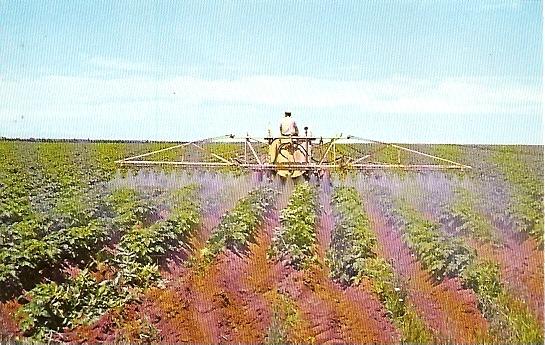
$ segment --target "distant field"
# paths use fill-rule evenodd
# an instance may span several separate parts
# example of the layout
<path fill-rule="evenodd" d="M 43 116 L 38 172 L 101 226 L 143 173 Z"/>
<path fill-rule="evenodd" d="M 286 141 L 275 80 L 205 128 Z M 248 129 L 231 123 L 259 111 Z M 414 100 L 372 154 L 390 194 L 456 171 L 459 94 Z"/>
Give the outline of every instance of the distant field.
<path fill-rule="evenodd" d="M 543 298 L 543 146 L 413 145 L 409 147 L 474 167 L 466 172 L 409 172 L 403 171 L 333 174 L 330 180 L 303 182 L 261 179 L 251 173 L 163 168 L 132 170 L 114 164 L 119 159 L 167 147 L 173 143 L 39 142 L 0 140 L 0 341 L 81 342 L 278 344 L 295 343 L 323 344 L 328 343 L 542 343 L 544 339 Z M 377 155 L 376 161 L 418 163 L 413 158 L 388 149 Z M 153 159 L 180 160 L 180 151 L 165 151 Z M 233 148 L 227 143 L 210 147 L 219 154 L 229 155 Z M 340 146 L 338 155 L 347 155 L 367 147 Z"/>

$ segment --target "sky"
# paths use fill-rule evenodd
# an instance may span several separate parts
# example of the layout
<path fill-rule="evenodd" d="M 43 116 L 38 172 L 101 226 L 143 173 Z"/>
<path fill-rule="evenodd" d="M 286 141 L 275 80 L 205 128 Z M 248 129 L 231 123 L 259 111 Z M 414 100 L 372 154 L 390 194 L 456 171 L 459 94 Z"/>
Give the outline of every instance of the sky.
<path fill-rule="evenodd" d="M 308 126 L 312 134 L 320 136 L 349 135 L 389 142 L 412 143 L 543 144 L 542 89 L 543 67 L 543 14 L 541 1 L 384 0 L 368 1 L 211 1 L 137 1 L 16 1 L 0 0 L 0 137 L 159 140 L 185 141 L 231 134 L 264 137 L 269 129 L 275 134 L 284 111 L 291 111 L 299 127 Z"/>

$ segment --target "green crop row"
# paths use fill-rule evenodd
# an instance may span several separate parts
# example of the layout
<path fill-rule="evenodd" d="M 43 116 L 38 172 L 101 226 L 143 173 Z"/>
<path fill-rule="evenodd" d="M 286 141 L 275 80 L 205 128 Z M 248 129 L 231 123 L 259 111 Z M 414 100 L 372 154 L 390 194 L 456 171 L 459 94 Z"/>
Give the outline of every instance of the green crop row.
<path fill-rule="evenodd" d="M 390 164 L 406 164 L 408 160 L 408 156 L 407 151 L 401 150 L 395 147 L 387 145 L 388 146 L 383 146 L 377 150 L 377 151 L 373 156 L 374 161 L 381 163 Z"/>
<path fill-rule="evenodd" d="M 465 287 L 475 290 L 479 303 L 479 307 L 490 323 L 491 331 L 495 337 L 505 343 L 518 344 L 541 344 L 544 340 L 542 330 L 542 326 L 539 322 L 531 313 L 525 305 L 519 302 L 508 294 L 501 282 L 499 264 L 489 261 L 475 261 L 465 269 L 461 276 Z"/>
<path fill-rule="evenodd" d="M 465 189 L 458 189 L 456 192 L 456 196 L 453 206 L 448 209 L 440 218 L 439 221 L 447 226 L 456 228 L 456 231 L 464 235 L 469 236 L 481 242 L 496 243 L 499 241 L 489 220 L 481 214 L 475 211 L 476 203 L 475 196 Z"/>
<path fill-rule="evenodd" d="M 498 263 L 487 260 L 475 260 L 459 274 L 464 286 L 473 290 L 478 298 L 479 308 L 490 322 L 491 334 L 497 339 L 507 340 L 508 343 L 543 343 L 543 337 L 539 323 L 532 315 L 526 306 L 521 305 L 517 300 L 510 296 L 501 282 L 500 268 Z M 499 241 L 489 221 L 482 215 L 475 211 L 475 198 L 467 189 L 459 189 L 456 193 L 458 197 L 454 205 L 451 209 L 452 214 L 450 217 L 458 217 L 460 232 L 483 242 L 495 243 Z"/>
<path fill-rule="evenodd" d="M 168 219 L 156 223 L 146 228 L 138 220 L 129 231 L 122 236 L 114 255 L 96 265 L 111 272 L 108 278 L 97 279 L 98 273 L 92 273 L 86 268 L 74 277 L 61 284 L 54 282 L 36 285 L 24 298 L 28 301 L 19 309 L 20 328 L 26 335 L 42 340 L 66 327 L 70 329 L 78 325 L 93 322 L 111 308 L 122 306 L 127 301 L 137 297 L 139 289 L 148 287 L 160 281 L 158 262 L 161 255 L 185 242 L 199 224 L 199 208 L 195 196 L 195 186 L 191 185 L 183 188 L 175 195 L 176 205 Z"/>
<path fill-rule="evenodd" d="M 317 215 L 317 192 L 315 187 L 311 186 L 307 181 L 296 186 L 288 202 L 288 205 L 281 211 L 280 220 L 281 226 L 275 232 L 271 249 L 269 253 L 269 257 L 278 257 L 287 258 L 290 264 L 296 268 L 300 269 L 315 261 L 316 257 L 315 247 L 316 241 L 316 235 L 315 230 Z"/>
<path fill-rule="evenodd" d="M 420 317 L 412 305 L 407 302 L 407 292 L 404 288 L 402 283 L 396 276 L 394 271 L 392 265 L 380 257 L 375 257 L 366 259 L 360 269 L 361 270 L 355 281 L 357 283 L 363 279 L 367 279 L 372 289 L 386 309 L 389 316 L 395 325 L 401 332 L 403 343 L 420 344 L 427 343 L 431 343 L 435 341 L 433 333 Z"/>
<path fill-rule="evenodd" d="M 62 143 L 40 143 L 37 147 L 37 155 L 39 166 L 42 171 L 54 185 L 57 198 L 61 198 L 68 197 L 85 189 L 88 176 L 84 172 L 77 164 L 75 160 L 74 145 L 66 145 Z"/>
<path fill-rule="evenodd" d="M 500 273 L 498 264 L 490 261 L 477 260 L 475 251 L 470 249 L 461 239 L 452 238 L 442 234 L 438 224 L 424 219 L 416 211 L 405 204 L 401 204 L 400 213 L 406 218 L 405 233 L 409 245 L 416 253 L 422 263 L 435 278 L 440 279 L 445 276 L 458 276 L 466 288 L 473 289 L 479 301 L 479 308 L 491 324 L 493 336 L 497 339 L 506 340 L 510 343 L 543 343 L 543 337 L 539 323 L 531 314 L 527 308 L 522 307 L 507 292 L 501 283 Z M 461 200 L 466 204 L 458 208 L 465 212 L 461 222 L 461 227 L 477 238 L 494 239 L 488 236 L 490 229 L 470 229 L 470 227 L 491 227 L 487 221 L 476 214 L 468 202 Z"/>
<path fill-rule="evenodd" d="M 1 294 L 2 298 L 8 297 L 23 288 L 30 289 L 40 277 L 46 277 L 47 273 L 59 269 L 64 260 L 69 260 L 78 265 L 95 255 L 100 248 L 109 240 L 114 233 L 121 233 L 130 227 L 149 218 L 154 209 L 142 201 L 137 200 L 135 192 L 130 190 L 117 190 L 105 199 L 88 195 L 84 196 L 88 200 L 83 202 L 78 198 L 71 197 L 58 204 L 59 213 L 47 215 L 33 214 L 18 222 L 6 226 L 0 236 L 1 241 L 0 246 L 0 281 L 4 287 Z"/>
<path fill-rule="evenodd" d="M 88 270 L 84 270 L 76 276 L 61 284 L 54 282 L 38 285 L 30 291 L 26 297 L 29 301 L 18 310 L 17 316 L 20 320 L 19 327 L 25 336 L 31 336 L 37 340 L 50 340 L 55 333 L 61 331 L 64 327 L 71 328 L 94 321 L 109 309 L 122 306 L 129 298 L 129 293 L 120 286 L 109 280 L 98 282 Z"/>
<path fill-rule="evenodd" d="M 446 276 L 452 277 L 457 276 L 471 263 L 475 256 L 475 252 L 464 243 L 461 239 L 448 236 L 442 233 L 439 224 L 423 218 L 419 213 L 402 200 L 399 201 L 398 211 L 405 221 L 404 231 L 404 235 L 410 248 L 415 252 L 425 269 L 427 269 L 435 279 L 441 280 Z"/>
<path fill-rule="evenodd" d="M 146 227 L 142 226 L 135 226 L 121 238 L 118 248 L 119 255 L 135 255 L 135 261 L 145 264 L 153 263 L 156 257 L 164 254 L 175 247 L 181 242 L 186 242 L 196 228 L 199 222 L 199 205 L 195 198 L 197 186 L 193 185 L 189 185 L 178 190 L 174 197 L 176 207 L 172 210 L 169 218 Z"/>
<path fill-rule="evenodd" d="M 109 159 L 108 174 L 101 173 L 99 167 L 103 162 L 90 159 L 94 154 L 103 157 L 115 153 L 117 159 L 126 153 L 111 152 L 120 145 L 98 144 L 99 148 L 90 144 L 56 143 L 33 143 L 0 141 L 0 153 L 3 158 L 0 162 L 0 257 L 2 264 L 0 268 L 0 299 L 9 298 L 22 289 L 30 289 L 41 279 L 57 276 L 64 261 L 68 260 L 74 265 L 83 266 L 86 260 L 94 256 L 104 243 L 129 229 L 138 222 L 146 223 L 157 210 L 129 191 L 116 191 L 111 195 L 99 182 L 111 176 L 113 160 Z M 104 146 L 104 152 L 92 151 Z"/>
<path fill-rule="evenodd" d="M 94 220 L 85 225 L 67 228 L 56 231 L 39 238 L 23 238 L 14 243 L 5 245 L 0 249 L 0 282 L 3 287 L 1 294 L 2 298 L 11 296 L 15 292 L 23 288 L 29 288 L 46 272 L 58 267 L 63 260 L 68 259 L 78 262 L 86 260 L 94 252 L 99 249 L 100 245 L 106 238 L 107 232 L 105 224 L 99 220 Z M 37 231 L 33 223 L 24 221 L 16 224 L 14 228 L 20 229 L 29 233 Z M 42 223 L 38 227 L 43 227 Z"/>
<path fill-rule="evenodd" d="M 434 336 L 410 306 L 406 305 L 406 293 L 396 275 L 391 264 L 377 255 L 377 238 L 372 230 L 359 194 L 354 187 L 336 187 L 332 197 L 332 204 L 336 217 L 336 225 L 333 231 L 330 248 L 327 254 L 327 263 L 329 264 L 331 277 L 340 281 L 345 284 L 359 284 L 362 280 L 366 279 L 381 302 L 385 307 L 389 316 L 402 332 L 403 342 L 416 343 L 431 342 Z"/>
<path fill-rule="evenodd" d="M 518 158 L 517 153 L 505 148 L 497 152 L 493 157 L 494 162 L 501 168 L 508 181 L 514 185 L 514 199 L 512 210 L 519 218 L 519 230 L 523 231 L 536 238 L 539 244 L 543 246 L 544 240 L 543 233 L 544 229 L 543 186 L 543 179 L 535 176 L 531 169 Z"/>
<path fill-rule="evenodd" d="M 260 188 L 250 192 L 246 197 L 238 201 L 234 208 L 223 216 L 218 226 L 207 242 L 205 247 L 201 251 L 201 255 L 206 263 L 212 262 L 221 251 L 226 248 L 235 252 L 240 252 L 246 248 L 265 218 L 266 213 L 274 201 L 274 191 L 269 188 Z"/>
<path fill-rule="evenodd" d="M 92 166 L 90 170 L 94 171 L 98 178 L 98 180 L 105 181 L 109 180 L 114 174 L 119 167 L 116 165 L 115 161 L 129 156 L 128 145 L 124 143 L 96 143 L 91 145 L 87 145 L 90 151 L 89 156 L 92 158 L 88 160 Z"/>
<path fill-rule="evenodd" d="M 34 187 L 32 179 L 29 175 L 23 162 L 16 143 L 12 142 L 0 141 L 0 224 L 7 225 L 22 220 L 31 213 L 30 192 Z"/>
<path fill-rule="evenodd" d="M 376 257 L 376 251 L 377 239 L 370 227 L 369 221 L 363 210 L 363 206 L 358 193 L 353 187 L 336 187 L 332 197 L 332 204 L 336 217 L 336 224 L 332 234 L 330 249 L 327 253 L 327 259 L 332 277 L 339 280 L 344 283 L 349 283 L 358 278 L 366 259 Z"/>
<path fill-rule="evenodd" d="M 440 145 L 434 145 L 432 154 L 441 158 L 461 163 L 464 156 L 464 153 L 462 149 L 462 146 L 458 145 L 446 144 L 442 144 Z"/>
<path fill-rule="evenodd" d="M 77 204 L 80 208 L 83 202 L 88 201 L 87 194 L 101 194 L 100 189 L 90 183 L 97 180 L 94 170 L 85 168 L 86 157 L 75 151 L 75 145 L 64 145 L 56 143 L 47 143 L 35 144 L 20 142 L 0 142 L 0 152 L 3 158 L 0 168 L 0 224 L 8 225 L 14 222 L 22 220 L 26 217 L 32 217 L 34 213 L 62 213 L 67 204 Z"/>
<path fill-rule="evenodd" d="M 277 291 L 275 291 L 273 296 L 272 305 L 272 314 L 271 321 L 266 333 L 264 344 L 269 345 L 282 345 L 291 343 L 290 340 L 296 343 L 300 343 L 301 339 L 305 343 L 313 344 L 317 341 L 313 336 L 306 339 L 302 339 L 301 335 L 297 333 L 299 327 L 301 327 L 304 322 L 300 311 L 293 300 L 288 296 Z"/>
<path fill-rule="evenodd" d="M 340 281 L 345 284 L 358 284 L 364 279 L 368 279 L 372 285 L 374 291 L 379 297 L 392 317 L 401 317 L 404 313 L 404 294 L 395 276 L 392 266 L 382 258 L 377 256 L 377 238 L 372 230 L 359 194 L 354 187 L 336 187 L 332 197 L 332 203 L 336 218 L 336 225 L 333 231 L 330 247 L 327 253 L 327 263 L 329 264 L 331 277 Z"/>

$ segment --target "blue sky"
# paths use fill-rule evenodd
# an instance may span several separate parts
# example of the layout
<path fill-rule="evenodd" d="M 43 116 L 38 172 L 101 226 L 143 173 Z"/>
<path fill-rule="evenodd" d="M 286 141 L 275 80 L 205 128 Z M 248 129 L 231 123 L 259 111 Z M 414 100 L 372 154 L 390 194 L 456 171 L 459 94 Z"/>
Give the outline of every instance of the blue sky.
<path fill-rule="evenodd" d="M 542 2 L 536 1 L 289 1 L 0 1 L 0 136 L 23 137 L 174 140 L 187 140 L 228 134 L 264 136 L 269 127 L 276 131 L 283 112 L 290 109 L 301 128 L 307 124 L 315 135 L 349 134 L 383 141 L 437 143 L 506 143 L 539 144 L 543 142 L 542 91 Z"/>

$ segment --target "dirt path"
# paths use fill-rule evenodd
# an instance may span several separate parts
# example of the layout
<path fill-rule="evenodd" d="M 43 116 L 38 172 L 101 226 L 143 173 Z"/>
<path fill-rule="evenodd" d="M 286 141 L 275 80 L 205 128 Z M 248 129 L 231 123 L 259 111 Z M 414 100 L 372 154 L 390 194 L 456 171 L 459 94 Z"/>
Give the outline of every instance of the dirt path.
<path fill-rule="evenodd" d="M 217 261 L 200 272 L 190 269 L 186 270 L 179 279 L 174 289 L 185 310 L 184 319 L 175 319 L 174 324 L 187 324 L 191 327 L 178 327 L 178 334 L 168 339 L 162 339 L 168 342 L 217 343 L 236 343 L 255 344 L 263 342 L 271 316 L 270 308 L 265 297 L 251 285 L 247 278 L 252 275 L 253 266 L 258 254 L 262 247 L 267 247 L 267 241 L 278 221 L 278 215 L 276 211 L 271 211 L 258 235 L 256 243 L 250 245 L 248 253 L 238 255 L 228 250 L 218 256 Z M 195 249 L 200 250 L 217 222 L 209 220 L 209 226 L 205 226 L 193 242 Z M 172 326 L 161 328 L 161 333 Z M 270 272 L 269 268 L 265 266 L 265 272 Z M 193 331 L 183 332 L 185 328 Z"/>
<path fill-rule="evenodd" d="M 386 218 L 370 200 L 366 204 L 366 208 L 373 227 L 378 237 L 381 254 L 391 261 L 396 272 L 403 279 L 410 301 L 426 324 L 430 329 L 434 330 L 439 341 L 449 341 L 468 344 L 477 342 L 483 339 L 487 332 L 488 324 L 477 307 L 476 298 L 472 291 L 463 288 L 459 279 L 445 279 L 439 284 L 435 284 L 429 274 L 421 267 L 420 263 L 402 240 L 402 233 L 388 224 Z"/>

